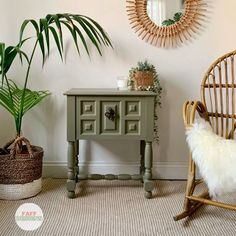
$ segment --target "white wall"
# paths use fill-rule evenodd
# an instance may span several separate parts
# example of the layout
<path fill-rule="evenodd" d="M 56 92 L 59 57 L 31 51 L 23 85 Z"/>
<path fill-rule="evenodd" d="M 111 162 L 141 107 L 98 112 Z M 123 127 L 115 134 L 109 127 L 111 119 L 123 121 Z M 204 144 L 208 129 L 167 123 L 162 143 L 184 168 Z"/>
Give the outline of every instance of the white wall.
<path fill-rule="evenodd" d="M 33 143 L 45 147 L 44 170 L 53 175 L 59 170 L 65 171 L 67 147 L 66 138 L 66 119 L 65 115 L 66 107 L 66 98 L 62 95 L 64 91 L 72 87 L 116 87 L 116 75 L 127 75 L 130 67 L 135 65 L 137 61 L 147 58 L 156 66 L 164 89 L 159 123 L 161 140 L 160 146 L 154 145 L 154 170 L 155 176 L 166 178 L 186 178 L 187 150 L 184 134 L 184 129 L 182 119 L 182 104 L 187 99 L 199 99 L 200 82 L 209 65 L 219 56 L 234 49 L 236 44 L 236 33 L 235 29 L 236 17 L 235 11 L 236 7 L 236 1 L 230 0 L 225 1 L 221 0 L 209 1 L 209 8 L 208 17 L 203 30 L 190 42 L 177 49 L 164 49 L 156 48 L 146 43 L 139 38 L 130 27 L 126 13 L 126 0 L 102 0 L 96 1 L 76 0 L 43 0 L 39 1 L 33 0 L 0 0 L 1 5 L 0 12 L 0 40 L 10 44 L 17 42 L 19 27 L 24 18 L 39 18 L 49 13 L 64 12 L 79 13 L 87 15 L 98 21 L 107 31 L 114 43 L 114 50 L 106 49 L 103 57 L 93 54 L 90 61 L 85 54 L 79 59 L 73 47 L 69 47 L 66 65 L 62 64 L 58 56 L 53 53 L 42 71 L 40 57 L 36 59 L 31 71 L 30 87 L 36 89 L 49 89 L 53 94 L 40 105 L 25 116 L 23 128 L 24 135 L 29 138 Z M 111 172 L 110 168 L 117 172 L 138 171 L 138 142 L 131 142 L 130 146 L 123 142 L 104 142 L 81 143 L 81 159 L 85 160 L 85 155 L 87 155 L 85 167 L 96 172 Z M 0 141 L 1 145 L 14 136 L 14 130 L 12 118 L 1 108 L 0 125 Z M 17 63 L 10 76 L 22 83 L 24 74 Z M 56 166 L 61 168 L 55 169 Z"/>

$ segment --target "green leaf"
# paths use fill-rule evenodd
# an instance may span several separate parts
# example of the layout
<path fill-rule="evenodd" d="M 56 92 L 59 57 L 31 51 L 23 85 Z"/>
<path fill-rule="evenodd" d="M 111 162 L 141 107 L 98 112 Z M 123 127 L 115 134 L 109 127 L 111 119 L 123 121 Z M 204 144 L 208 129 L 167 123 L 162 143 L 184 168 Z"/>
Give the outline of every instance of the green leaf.
<path fill-rule="evenodd" d="M 62 21 L 60 22 L 65 25 L 67 27 L 71 34 L 73 38 L 77 51 L 80 56 L 80 53 L 78 45 L 76 31 L 70 26 L 71 25 L 66 22 Z"/>
<path fill-rule="evenodd" d="M 62 49 L 61 48 L 59 39 L 56 31 L 53 27 L 49 26 L 49 32 L 50 30 L 53 36 L 58 50 L 61 58 L 61 60 L 63 60 Z"/>
<path fill-rule="evenodd" d="M 17 43 L 17 47 L 16 45 L 15 47 L 19 55 L 20 60 L 22 65 L 23 65 L 23 61 L 22 56 L 23 54 L 26 59 L 29 64 L 29 60 L 27 55 L 25 54 L 27 53 L 25 53 L 20 49 L 24 43 L 30 39 L 32 38 L 30 37 L 29 37 L 23 40 L 18 44 Z"/>
<path fill-rule="evenodd" d="M 29 110 L 35 106 L 51 93 L 47 92 L 49 91 L 35 91 L 27 90 L 25 97 L 23 112 L 24 115 L 28 110 Z"/>
<path fill-rule="evenodd" d="M 43 58 L 43 66 L 45 62 L 45 50 L 44 41 L 43 34 L 41 31 L 38 35 L 38 40 L 42 54 Z"/>
<path fill-rule="evenodd" d="M 166 20 L 162 22 L 162 26 L 167 26 L 171 25 L 175 23 L 175 21 L 171 19 L 167 19 L 169 20 Z"/>
<path fill-rule="evenodd" d="M 183 14 L 180 12 L 178 12 L 174 14 L 174 21 L 177 22 L 180 20 Z"/>
<path fill-rule="evenodd" d="M 95 36 L 101 45 L 101 40 L 103 44 L 108 46 L 112 46 L 110 41 L 108 37 L 107 37 L 105 32 L 100 25 L 93 20 L 87 17 L 83 16 L 83 20 L 88 26 Z M 92 23 L 92 24 L 89 22 L 90 20 Z M 97 26 L 97 30 L 96 28 Z"/>
<path fill-rule="evenodd" d="M 19 38 L 20 45 L 21 47 L 24 31 L 25 29 L 29 22 L 30 23 L 34 26 L 34 27 L 36 31 L 36 35 L 40 34 L 39 33 L 39 28 L 37 22 L 35 20 L 31 19 L 32 20 L 25 20 L 22 24 L 20 30 L 20 40 Z"/>
<path fill-rule="evenodd" d="M 7 49 L 4 43 L 1 43 L 0 46 L 0 60 L 1 58 L 0 65 L 0 73 L 2 77 L 2 81 L 3 81 L 6 74 L 10 68 L 18 52 L 17 53 L 17 48 L 12 46 L 8 46 Z"/>
<path fill-rule="evenodd" d="M 2 105 L 7 111 L 11 113 L 14 118 L 16 126 L 17 131 L 19 134 L 23 115 L 28 111 L 40 102 L 47 96 L 50 94 L 48 91 L 34 91 L 27 89 L 22 89 L 17 86 L 13 81 L 9 80 L 8 79 L 7 84 L 5 81 L 2 87 L 0 87 L 0 105 Z M 23 105 L 23 112 L 21 112 L 21 105 Z M 23 94 L 25 94 L 24 96 L 23 98 Z"/>
<path fill-rule="evenodd" d="M 107 34 L 103 28 L 95 21 L 89 17 L 82 15 L 77 15 L 84 18 L 85 18 L 89 20 L 95 25 L 103 37 L 103 38 L 105 41 L 107 46 L 111 46 L 112 48 L 112 44 Z"/>
<path fill-rule="evenodd" d="M 90 30 L 88 26 L 87 27 L 86 23 L 84 23 L 81 17 L 73 16 L 74 20 L 78 22 L 86 33 L 89 38 L 96 48 L 100 55 L 102 55 L 101 51 L 96 39 L 96 35 L 95 37 L 94 35 Z"/>
<path fill-rule="evenodd" d="M 63 49 L 63 37 L 61 25 L 59 19 L 59 14 L 55 14 L 57 15 L 53 15 L 51 16 L 54 21 L 56 25 L 58 30 L 59 36 L 61 47 L 62 51 Z"/>
<path fill-rule="evenodd" d="M 165 20 L 162 22 L 162 26 L 168 26 L 174 24 L 180 20 L 183 15 L 181 12 L 178 12 L 174 14 L 173 19 L 169 19 Z"/>
<path fill-rule="evenodd" d="M 8 81 L 6 80 L 8 82 L 4 82 L 0 88 L 0 105 L 1 105 L 6 109 L 14 116 L 15 116 L 15 112 L 14 105 L 13 101 L 11 88 L 15 87 L 13 83 L 10 87 Z"/>
<path fill-rule="evenodd" d="M 71 33 L 72 37 L 73 37 L 76 48 L 79 55 L 80 55 L 80 52 L 78 44 L 77 36 L 76 25 L 74 24 L 72 19 L 69 14 L 65 14 L 64 13 L 63 18 L 64 16 L 67 21 L 67 27 Z M 63 20 L 62 22 L 64 22 Z"/>
<path fill-rule="evenodd" d="M 99 44 L 101 44 L 101 42 L 102 40 L 103 44 L 105 44 L 105 40 L 101 37 L 99 33 L 93 25 L 84 17 L 81 18 L 81 19 L 84 23 L 85 24 L 87 25 L 90 30 L 96 38 Z M 101 41 L 100 40 L 101 38 Z"/>
<path fill-rule="evenodd" d="M 17 54 L 17 51 L 15 47 L 10 46 L 8 47 L 7 47 L 5 51 L 4 63 L 3 67 L 4 65 L 4 73 L 6 74 L 7 72 L 10 68 Z"/>
<path fill-rule="evenodd" d="M 1 73 L 3 69 L 5 75 L 10 68 L 17 54 L 21 55 L 20 56 L 20 57 L 24 56 L 28 63 L 29 63 L 29 61 L 28 57 L 24 51 L 20 50 L 19 46 L 8 46 L 2 53 L 0 56 L 3 59 L 1 63 L 1 68 L 0 73 Z M 21 59 L 21 63 L 22 62 L 22 58 Z"/>
<path fill-rule="evenodd" d="M 23 66 L 23 63 L 22 54 L 28 63 L 29 65 L 30 62 L 28 56 L 24 51 L 20 50 L 20 48 L 16 47 L 17 52 L 20 56 L 21 63 Z"/>
<path fill-rule="evenodd" d="M 79 34 L 79 36 L 86 51 L 88 55 L 89 57 L 90 55 L 86 41 L 82 33 L 79 28 L 75 25 L 74 24 L 74 28 L 77 34 Z"/>
<path fill-rule="evenodd" d="M 0 43 L 0 60 L 1 58 L 0 65 L 0 71 L 2 79 L 2 84 L 4 80 L 5 70 L 4 72 L 5 57 L 5 43 Z"/>
<path fill-rule="evenodd" d="M 47 20 L 48 24 L 52 23 L 53 19 L 51 14 L 47 14 L 49 15 L 46 15 L 45 19 Z"/>
<path fill-rule="evenodd" d="M 49 56 L 50 49 L 50 45 L 49 34 L 48 25 L 48 21 L 45 19 L 40 19 L 40 32 L 44 31 L 45 35 L 46 42 L 47 46 L 47 52 L 49 53 L 47 53 Z"/>
<path fill-rule="evenodd" d="M 43 64 L 45 61 L 45 46 L 44 41 L 46 42 L 47 48 L 47 57 L 50 53 L 50 41 L 49 32 L 52 33 L 55 42 L 61 58 L 63 61 L 63 50 L 64 52 L 63 43 L 63 37 L 62 24 L 68 29 L 72 37 L 79 54 L 79 48 L 78 41 L 79 37 L 81 41 L 88 55 L 89 55 L 89 50 L 85 38 L 84 33 L 86 34 L 101 56 L 102 55 L 101 50 L 101 45 L 109 46 L 113 47 L 110 40 L 106 33 L 100 25 L 95 21 L 88 17 L 82 15 L 65 13 L 63 14 L 49 14 L 44 18 L 40 19 L 38 24 L 35 20 L 25 20 L 21 26 L 20 33 L 20 44 L 19 48 L 21 47 L 21 43 L 23 40 L 23 34 L 26 28 L 29 23 L 33 25 L 35 29 L 36 33 L 37 40 L 39 43 L 43 58 Z M 80 27 L 73 23 L 74 20 Z M 83 30 L 83 32 L 81 31 L 80 26 Z M 24 54 L 20 55 L 20 57 Z"/>

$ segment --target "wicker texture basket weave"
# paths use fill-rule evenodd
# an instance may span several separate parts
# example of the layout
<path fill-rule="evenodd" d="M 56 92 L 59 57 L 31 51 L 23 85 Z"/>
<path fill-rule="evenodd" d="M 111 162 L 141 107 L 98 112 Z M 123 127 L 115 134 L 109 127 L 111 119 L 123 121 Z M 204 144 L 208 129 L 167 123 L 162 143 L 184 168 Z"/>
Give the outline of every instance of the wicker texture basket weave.
<path fill-rule="evenodd" d="M 0 198 L 12 200 L 25 198 L 30 197 L 36 194 L 41 191 L 42 164 L 43 154 L 43 148 L 36 146 L 31 146 L 28 140 L 23 137 L 20 137 L 15 140 L 10 154 L 2 155 L 0 157 Z M 26 145 L 22 147 L 23 153 L 17 153 L 17 146 L 20 141 L 24 141 Z M 10 190 L 9 195 L 6 191 Z M 26 191 L 28 191 L 28 196 Z"/>
<path fill-rule="evenodd" d="M 43 150 L 41 147 L 33 146 L 32 145 L 33 157 L 30 157 L 28 153 L 24 154 L 16 154 L 15 157 L 12 157 L 11 154 L 5 155 L 0 156 L 0 184 L 22 184 L 31 182 L 34 180 L 41 178 L 42 174 L 42 164 Z"/>
<path fill-rule="evenodd" d="M 17 200 L 29 198 L 34 196 L 38 194 L 42 189 L 42 178 L 38 178 L 40 179 L 35 180 L 32 182 L 24 184 L 0 184 L 0 199 L 9 200 Z"/>
<path fill-rule="evenodd" d="M 154 80 L 153 73 L 150 71 L 139 71 L 135 72 L 135 73 L 133 78 L 135 83 L 135 88 L 136 90 L 140 88 L 138 87 L 145 88 L 146 88 L 150 86 L 153 86 L 154 82 Z"/>

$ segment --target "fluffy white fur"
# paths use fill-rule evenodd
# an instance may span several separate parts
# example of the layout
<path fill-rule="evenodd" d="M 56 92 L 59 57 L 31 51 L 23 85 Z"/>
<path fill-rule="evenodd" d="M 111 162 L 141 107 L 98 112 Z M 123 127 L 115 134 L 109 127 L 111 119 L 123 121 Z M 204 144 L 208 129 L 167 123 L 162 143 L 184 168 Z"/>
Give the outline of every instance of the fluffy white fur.
<path fill-rule="evenodd" d="M 186 131 L 187 138 L 187 142 L 192 152 L 192 157 L 199 169 L 200 173 L 205 181 L 209 189 L 209 194 L 213 197 L 219 196 L 228 193 L 236 191 L 236 141 L 232 140 L 228 140 L 221 137 L 217 135 L 213 132 L 211 127 L 209 123 L 202 119 L 200 119 L 195 122 L 191 128 Z"/>

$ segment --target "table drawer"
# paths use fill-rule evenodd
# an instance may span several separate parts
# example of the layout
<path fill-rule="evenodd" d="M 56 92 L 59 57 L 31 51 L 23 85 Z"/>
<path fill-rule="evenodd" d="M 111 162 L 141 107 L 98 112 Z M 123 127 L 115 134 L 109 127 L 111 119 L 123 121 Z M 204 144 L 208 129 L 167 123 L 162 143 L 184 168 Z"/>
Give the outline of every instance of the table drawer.
<path fill-rule="evenodd" d="M 122 138 L 130 138 L 131 139 L 144 136 L 146 128 L 146 102 L 147 102 L 145 97 L 104 97 L 100 96 L 84 97 L 76 97 L 76 107 L 77 113 L 76 117 L 77 121 L 77 136 L 83 139 L 90 139 L 89 136 L 96 136 L 97 138 L 101 138 L 105 137 L 110 138 L 117 136 L 119 136 Z"/>

